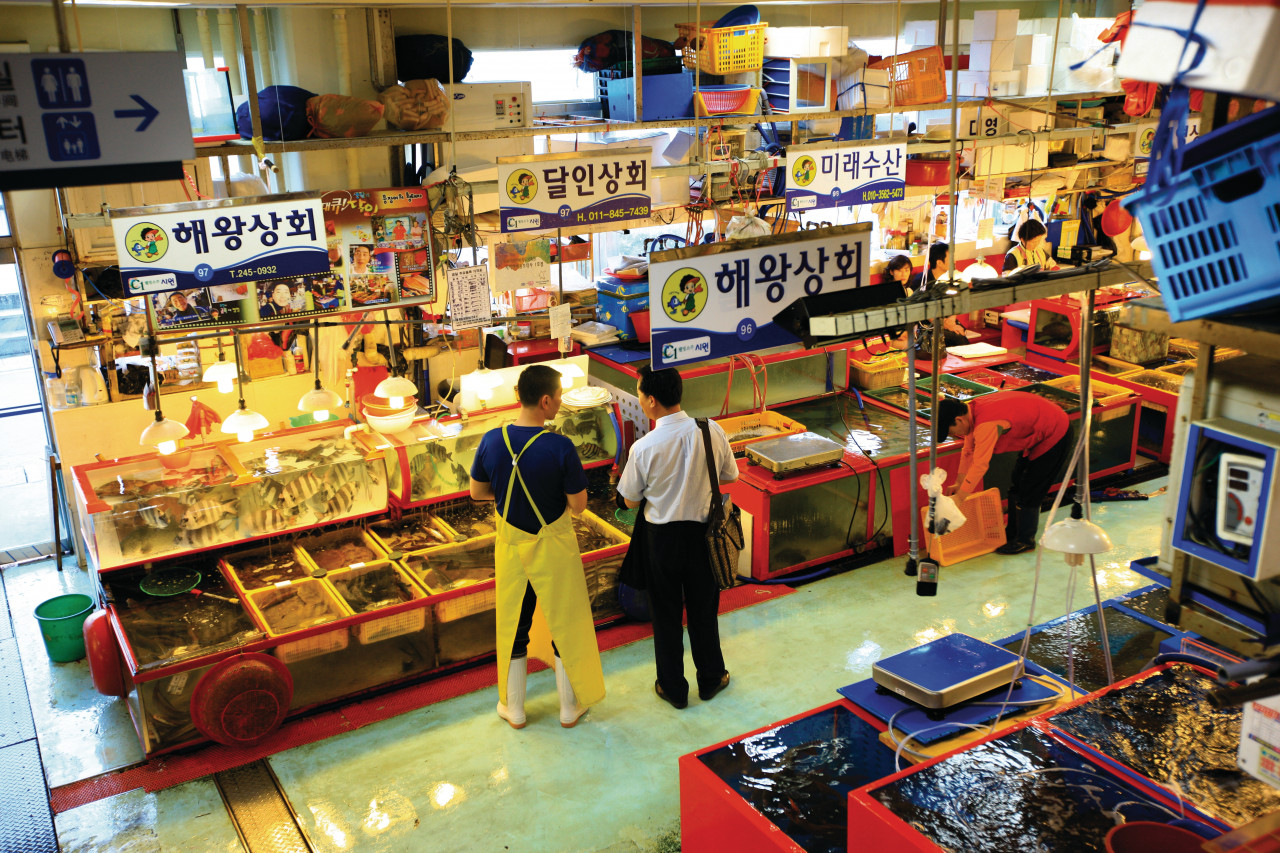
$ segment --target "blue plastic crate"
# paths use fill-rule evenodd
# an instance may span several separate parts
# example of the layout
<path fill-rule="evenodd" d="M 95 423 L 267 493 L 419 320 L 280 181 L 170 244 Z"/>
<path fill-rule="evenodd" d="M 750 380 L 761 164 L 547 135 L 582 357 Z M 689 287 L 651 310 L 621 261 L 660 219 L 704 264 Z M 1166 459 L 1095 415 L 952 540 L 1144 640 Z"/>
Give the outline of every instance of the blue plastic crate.
<path fill-rule="evenodd" d="M 1201 137 L 1184 150 L 1181 170 L 1162 187 L 1151 186 L 1131 195 L 1125 205 L 1139 220 L 1153 256 L 1152 263 L 1160 279 L 1164 303 L 1173 322 L 1229 313 L 1280 301 L 1280 107 L 1273 107 Z"/>

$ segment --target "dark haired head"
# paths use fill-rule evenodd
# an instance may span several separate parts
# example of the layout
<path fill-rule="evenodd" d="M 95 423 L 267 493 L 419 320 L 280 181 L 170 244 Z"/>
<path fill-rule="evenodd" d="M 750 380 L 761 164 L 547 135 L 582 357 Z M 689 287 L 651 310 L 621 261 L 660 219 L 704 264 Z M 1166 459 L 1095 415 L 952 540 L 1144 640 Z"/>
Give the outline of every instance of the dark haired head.
<path fill-rule="evenodd" d="M 639 369 L 639 390 L 648 396 L 653 398 L 665 408 L 673 408 L 681 403 L 683 390 L 681 376 L 675 368 L 667 368 L 654 371 L 646 364 Z"/>
<path fill-rule="evenodd" d="M 928 258 L 928 270 L 933 271 L 939 263 L 945 263 L 949 252 L 949 245 L 945 242 L 936 242 L 930 246 Z"/>
<path fill-rule="evenodd" d="M 949 397 L 944 397 L 939 400 L 937 413 L 934 419 L 935 435 L 935 442 L 940 443 L 947 440 L 949 433 L 957 418 L 968 413 L 968 408 L 966 404 Z"/>
<path fill-rule="evenodd" d="M 148 235 L 155 235 L 158 237 L 160 233 L 158 229 L 154 228 L 144 229 L 141 233 L 142 239 L 149 239 Z"/>
<path fill-rule="evenodd" d="M 553 368 L 543 364 L 534 364 L 522 371 L 519 376 L 517 383 L 517 396 L 522 406 L 530 407 L 538 406 L 544 396 L 554 396 L 557 390 L 561 388 L 561 374 Z"/>
<path fill-rule="evenodd" d="M 893 273 L 898 270 L 905 268 L 910 269 L 912 265 L 910 257 L 904 254 L 895 255 L 884 267 L 884 275 L 891 278 Z"/>
<path fill-rule="evenodd" d="M 1028 219 L 1017 228 L 1016 235 L 1019 242 L 1024 243 L 1043 235 L 1047 234 L 1046 226 L 1038 220 L 1034 219 Z"/>

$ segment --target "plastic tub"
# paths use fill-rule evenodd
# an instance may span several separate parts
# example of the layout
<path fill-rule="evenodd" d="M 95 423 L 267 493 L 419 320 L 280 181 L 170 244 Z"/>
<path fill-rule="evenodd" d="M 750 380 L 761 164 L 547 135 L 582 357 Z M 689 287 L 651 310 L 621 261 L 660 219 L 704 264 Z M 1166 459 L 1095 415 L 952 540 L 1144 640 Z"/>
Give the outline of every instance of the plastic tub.
<path fill-rule="evenodd" d="M 35 617 L 40 626 L 42 638 L 48 655 L 53 662 L 72 662 L 85 658 L 86 651 L 83 629 L 84 623 L 95 607 L 94 601 L 90 596 L 82 594 L 67 594 L 44 601 L 35 608 Z"/>

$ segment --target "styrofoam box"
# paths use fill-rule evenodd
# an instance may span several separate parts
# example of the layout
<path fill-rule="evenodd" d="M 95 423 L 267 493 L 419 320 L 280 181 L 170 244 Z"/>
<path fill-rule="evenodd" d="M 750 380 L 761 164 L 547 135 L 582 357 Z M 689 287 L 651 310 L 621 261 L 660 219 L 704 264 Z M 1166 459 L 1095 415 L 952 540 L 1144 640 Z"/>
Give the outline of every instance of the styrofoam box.
<path fill-rule="evenodd" d="M 889 69 L 872 69 L 863 67 L 850 74 L 844 75 L 837 81 L 838 96 L 837 101 L 837 109 L 855 109 L 863 107 L 880 107 L 887 106 L 889 102 Z"/>
<path fill-rule="evenodd" d="M 991 71 L 989 77 L 989 92 L 992 97 L 1017 97 L 1021 92 L 1021 71 Z"/>
<path fill-rule="evenodd" d="M 1099 48 L 1103 43 L 1099 41 L 1098 36 L 1103 32 L 1111 27 L 1114 22 L 1114 18 L 1085 18 L 1073 13 L 1071 23 L 1069 42 L 1071 47 L 1087 52 L 1091 52 Z"/>
<path fill-rule="evenodd" d="M 903 39 L 915 48 L 931 47 L 937 45 L 937 19 L 922 21 L 909 21 L 904 26 Z M 973 40 L 973 20 L 963 18 L 960 22 L 960 44 L 970 44 Z M 946 46 L 950 48 L 952 40 L 952 24 L 949 20 L 946 26 L 945 38 Z"/>
<path fill-rule="evenodd" d="M 815 27 L 769 27 L 764 30 L 764 55 L 774 57 L 826 57 L 843 56 L 848 52 L 848 26 Z"/>
<path fill-rule="evenodd" d="M 989 41 L 1008 40 L 1014 38 L 1018 33 L 1018 25 L 1019 13 L 1017 9 L 1004 9 L 998 10 L 978 11 L 974 13 L 972 39 L 976 41 Z"/>
<path fill-rule="evenodd" d="M 1014 68 L 1019 69 L 1031 65 L 1048 65 L 1051 55 L 1051 37 L 1047 35 L 1037 34 L 1020 35 L 1014 39 Z"/>
<path fill-rule="evenodd" d="M 956 80 L 957 93 L 958 97 L 989 97 L 989 72 L 983 71 L 959 71 Z M 947 74 L 948 83 L 951 75 Z"/>
<path fill-rule="evenodd" d="M 1115 161 L 1127 160 L 1132 156 L 1133 134 L 1109 134 L 1106 138 L 1103 154 L 1104 158 Z"/>
<path fill-rule="evenodd" d="M 1014 67 L 1015 43 L 1014 39 L 999 41 L 973 41 L 970 46 L 970 52 L 969 71 L 982 71 L 1003 72 L 1012 71 Z"/>
<path fill-rule="evenodd" d="M 1048 74 L 1049 70 L 1048 65 L 1029 65 L 1021 69 L 1021 76 L 1022 90 L 1025 95 L 1036 95 L 1047 91 Z"/>
<path fill-rule="evenodd" d="M 1181 81 L 1188 87 L 1233 93 L 1271 100 L 1280 100 L 1280 64 L 1275 61 L 1275 45 L 1280 38 L 1280 5 L 1241 5 L 1213 3 L 1206 5 L 1195 30 L 1207 43 L 1205 56 L 1199 66 L 1185 75 Z M 1195 3 L 1169 2 L 1165 0 L 1150 0 L 1138 9 L 1117 69 L 1119 77 L 1168 84 L 1174 79 L 1184 39 L 1174 31 L 1136 26 L 1142 24 L 1186 30 L 1197 8 Z"/>

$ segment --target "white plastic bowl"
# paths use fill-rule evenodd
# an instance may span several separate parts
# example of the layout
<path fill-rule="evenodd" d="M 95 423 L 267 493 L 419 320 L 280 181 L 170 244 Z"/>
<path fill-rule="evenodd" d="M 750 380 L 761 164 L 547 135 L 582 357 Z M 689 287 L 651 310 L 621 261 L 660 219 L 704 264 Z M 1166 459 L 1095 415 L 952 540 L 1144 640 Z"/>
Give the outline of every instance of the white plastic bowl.
<path fill-rule="evenodd" d="M 416 414 L 416 405 L 395 415 L 383 417 L 372 415 L 365 411 L 364 415 L 367 423 L 372 429 L 381 434 L 390 435 L 404 431 L 411 425 Z"/>

